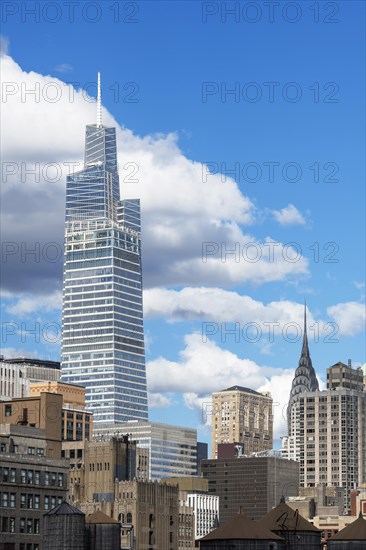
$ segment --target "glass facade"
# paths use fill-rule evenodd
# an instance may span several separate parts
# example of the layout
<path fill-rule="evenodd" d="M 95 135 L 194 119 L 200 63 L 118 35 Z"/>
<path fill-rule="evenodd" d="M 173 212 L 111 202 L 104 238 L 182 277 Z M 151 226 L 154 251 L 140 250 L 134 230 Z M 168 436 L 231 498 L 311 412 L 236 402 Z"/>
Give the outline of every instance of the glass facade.
<path fill-rule="evenodd" d="M 140 221 L 140 200 L 120 200 L 115 129 L 99 125 L 87 125 L 86 129 L 85 168 L 67 177 L 66 192 L 66 210 L 61 365 L 63 382 L 83 385 L 86 389 L 86 407 L 95 414 L 93 421 L 96 425 L 124 422 L 132 419 L 146 421 L 148 417 L 143 321 Z"/>

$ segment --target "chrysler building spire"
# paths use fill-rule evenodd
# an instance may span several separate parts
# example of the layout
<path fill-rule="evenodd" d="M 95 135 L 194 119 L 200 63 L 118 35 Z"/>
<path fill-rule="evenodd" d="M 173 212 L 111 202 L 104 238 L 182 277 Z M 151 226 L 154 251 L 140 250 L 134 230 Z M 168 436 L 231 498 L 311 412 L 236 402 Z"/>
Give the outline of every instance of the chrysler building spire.
<path fill-rule="evenodd" d="M 307 335 L 306 305 L 305 301 L 304 308 L 304 325 L 303 340 L 301 354 L 292 384 L 287 411 L 288 429 L 289 436 L 292 432 L 291 423 L 291 412 L 294 406 L 298 401 L 300 393 L 315 391 L 319 389 L 318 380 L 317 380 L 315 371 L 312 365 L 309 349 Z"/>

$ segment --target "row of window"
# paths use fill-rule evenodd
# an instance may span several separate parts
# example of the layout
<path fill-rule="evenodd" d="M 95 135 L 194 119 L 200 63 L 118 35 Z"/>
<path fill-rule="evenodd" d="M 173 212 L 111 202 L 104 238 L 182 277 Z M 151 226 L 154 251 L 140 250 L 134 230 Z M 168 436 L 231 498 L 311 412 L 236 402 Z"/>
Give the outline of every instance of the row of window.
<path fill-rule="evenodd" d="M 90 463 L 89 466 L 89 471 L 102 471 L 103 469 L 103 463 L 99 463 L 93 464 L 95 463 Z M 104 463 L 104 469 L 105 471 L 109 471 L 110 469 L 110 463 Z"/>
<path fill-rule="evenodd" d="M 0 531 L 4 533 L 14 533 L 18 532 L 20 533 L 39 534 L 40 530 L 39 519 L 32 520 L 28 520 L 25 518 L 19 518 L 19 529 L 17 529 L 17 524 L 18 518 L 12 517 L 0 517 Z M 41 546 L 37 543 L 19 543 L 19 550 L 39 550 Z"/>
<path fill-rule="evenodd" d="M 41 485 L 43 480 L 43 485 L 48 486 L 54 486 L 63 487 L 65 479 L 63 473 L 53 472 L 43 472 L 36 470 L 20 469 L 5 467 L 0 467 L 0 480 L 3 482 L 28 484 Z"/>

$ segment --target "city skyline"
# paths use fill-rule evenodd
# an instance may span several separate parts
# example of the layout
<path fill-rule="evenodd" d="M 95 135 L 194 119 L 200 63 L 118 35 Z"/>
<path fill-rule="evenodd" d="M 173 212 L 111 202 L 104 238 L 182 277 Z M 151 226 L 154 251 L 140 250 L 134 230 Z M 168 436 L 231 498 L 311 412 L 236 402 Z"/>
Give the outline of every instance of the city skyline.
<path fill-rule="evenodd" d="M 147 367 L 151 411 L 150 420 L 199 427 L 199 439 L 209 441 L 209 406 L 211 393 L 236 384 L 273 393 L 276 441 L 286 433 L 286 408 L 302 342 L 303 300 L 307 298 L 308 336 L 312 359 L 322 390 L 327 366 L 352 359 L 354 367 L 365 362 L 364 303 L 364 108 L 362 3 L 340 1 L 338 14 L 316 13 L 304 8 L 298 21 L 290 22 L 291 15 L 279 9 L 272 23 L 263 7 L 262 18 L 255 23 L 230 15 L 205 13 L 208 3 L 137 2 L 135 15 L 122 7 L 119 14 L 105 1 L 97 28 L 104 40 L 90 41 L 92 13 L 75 11 L 75 24 L 66 26 L 68 15 L 64 10 L 60 21 L 51 22 L 51 14 L 29 18 L 18 33 L 23 14 L 7 15 L 4 22 L 3 93 L 3 167 L 3 271 L 2 344 L 4 356 L 30 355 L 58 360 L 60 355 L 62 260 L 66 177 L 83 167 L 83 127 L 95 119 L 96 71 L 103 74 L 103 122 L 116 130 L 121 191 L 124 199 L 140 198 L 142 211 L 142 250 Z M 77 45 L 88 42 L 88 55 Z"/>

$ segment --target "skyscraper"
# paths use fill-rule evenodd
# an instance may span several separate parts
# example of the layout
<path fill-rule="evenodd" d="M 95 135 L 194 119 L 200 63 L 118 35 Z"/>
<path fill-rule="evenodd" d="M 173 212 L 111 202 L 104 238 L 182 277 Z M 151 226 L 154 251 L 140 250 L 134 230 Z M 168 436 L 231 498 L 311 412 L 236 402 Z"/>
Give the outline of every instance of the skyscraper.
<path fill-rule="evenodd" d="M 366 482 L 366 392 L 363 386 L 363 374 L 361 369 L 354 369 L 349 365 L 339 362 L 327 369 L 327 389 L 323 391 L 316 391 L 304 393 L 299 398 L 300 445 L 301 454 L 300 467 L 300 484 L 304 487 L 315 487 L 320 484 L 344 488 L 344 505 L 347 513 L 350 513 L 350 490 Z"/>
<path fill-rule="evenodd" d="M 300 461 L 300 443 L 299 420 L 299 404 L 300 394 L 306 392 L 317 391 L 319 388 L 318 382 L 314 368 L 313 368 L 308 345 L 307 333 L 306 304 L 304 305 L 304 327 L 302 348 L 300 358 L 292 384 L 287 411 L 288 435 L 282 438 L 282 447 L 281 452 L 284 457 L 295 460 Z"/>
<path fill-rule="evenodd" d="M 273 401 L 269 392 L 260 393 L 251 389 L 239 386 L 234 386 L 212 394 L 212 458 L 218 458 L 218 445 L 228 443 L 240 443 L 244 445 L 244 454 L 272 449 L 273 443 Z"/>
<path fill-rule="evenodd" d="M 83 385 L 86 389 L 86 407 L 94 413 L 94 424 L 111 424 L 134 419 L 143 421 L 148 419 L 148 412 L 143 325 L 140 208 L 139 200 L 120 200 L 120 196 L 115 128 L 105 127 L 101 121 L 101 106 L 100 77 L 98 73 L 97 124 L 86 125 L 85 158 L 83 169 L 68 176 L 66 186 L 66 213 L 61 355 L 62 381 Z"/>

